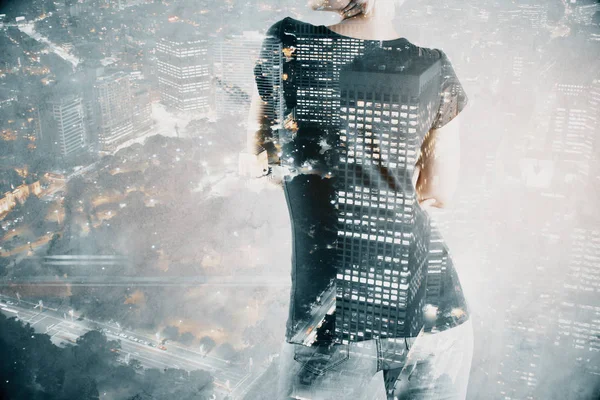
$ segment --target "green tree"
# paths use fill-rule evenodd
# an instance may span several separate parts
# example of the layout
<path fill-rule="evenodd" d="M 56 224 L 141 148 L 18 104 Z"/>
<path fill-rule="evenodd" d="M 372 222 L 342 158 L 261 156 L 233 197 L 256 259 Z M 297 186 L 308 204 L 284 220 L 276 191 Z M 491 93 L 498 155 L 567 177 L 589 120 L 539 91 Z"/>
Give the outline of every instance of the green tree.
<path fill-rule="evenodd" d="M 132 358 L 131 357 L 127 365 L 135 370 L 143 369 L 143 367 L 141 363 L 138 359 Z"/>

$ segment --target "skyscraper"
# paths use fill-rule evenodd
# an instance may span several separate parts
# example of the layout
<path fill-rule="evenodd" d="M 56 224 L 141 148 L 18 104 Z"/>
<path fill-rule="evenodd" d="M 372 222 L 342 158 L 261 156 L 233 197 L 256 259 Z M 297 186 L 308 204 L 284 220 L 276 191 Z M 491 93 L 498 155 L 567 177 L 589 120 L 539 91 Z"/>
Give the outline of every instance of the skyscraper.
<path fill-rule="evenodd" d="M 418 209 L 411 180 L 420 145 L 419 131 L 426 128 L 417 126 L 418 116 L 435 104 L 424 104 L 422 99 L 435 99 L 435 95 L 423 95 L 424 92 L 436 93 L 435 78 L 440 72 L 440 62 L 418 63 L 392 61 L 392 53 L 382 49 L 356 60 L 340 72 L 340 99 L 341 139 L 339 166 L 336 172 L 340 186 L 349 190 L 337 192 L 339 204 L 338 230 L 340 254 L 340 261 L 337 275 L 336 330 L 343 338 L 354 340 L 356 336 L 366 339 L 417 335 L 422 327 L 420 323 L 425 302 L 427 265 L 430 234 L 426 221 L 427 215 Z M 402 181 L 369 183 L 369 179 L 379 179 L 383 174 L 369 172 L 372 168 L 389 170 L 385 175 L 405 177 Z"/>
<path fill-rule="evenodd" d="M 218 116 L 235 115 L 247 116 L 252 95 L 254 90 L 253 67 L 259 56 L 260 46 L 264 37 L 256 32 L 243 32 L 243 34 L 217 40 L 212 48 L 213 68 L 213 73 L 215 81 L 215 108 Z"/>
<path fill-rule="evenodd" d="M 98 77 L 93 87 L 95 104 L 94 103 L 98 142 L 101 150 L 112 150 L 120 143 L 132 137 L 133 133 L 133 112 L 132 97 L 129 77 L 124 72 L 117 72 L 109 75 Z"/>
<path fill-rule="evenodd" d="M 594 20 L 594 16 L 600 9 L 600 5 L 596 2 L 587 1 L 581 0 L 571 0 L 568 6 L 568 14 L 570 19 L 574 22 L 578 24 L 587 25 L 591 25 Z"/>
<path fill-rule="evenodd" d="M 593 98 L 594 92 L 590 90 L 590 85 L 585 82 L 570 82 L 566 80 L 552 87 L 552 96 L 555 100 L 550 119 L 548 144 L 549 150 L 558 161 L 558 167 L 565 182 L 575 179 L 584 179 L 588 177 L 592 162 L 595 136 L 594 131 L 595 110 L 593 108 Z"/>
<path fill-rule="evenodd" d="M 568 262 L 562 288 L 564 295 L 557 313 L 558 327 L 555 338 L 555 346 L 569 350 L 569 354 L 578 361 L 585 371 L 597 376 L 600 372 L 600 337 L 600 316 L 597 284 L 600 280 L 600 231 L 594 227 L 576 227 L 571 234 L 569 248 L 571 252 Z"/>
<path fill-rule="evenodd" d="M 235 39 L 228 45 L 224 43 L 221 48 L 214 48 L 214 69 L 216 88 L 216 105 L 218 114 L 223 114 L 231 110 L 231 107 L 236 107 L 236 102 L 244 100 L 236 94 L 236 81 L 246 79 L 242 76 L 237 76 L 236 69 L 232 63 L 238 54 L 246 59 L 251 60 L 253 65 L 264 67 L 270 77 L 267 82 L 256 81 L 258 92 L 269 92 L 274 96 L 272 101 L 263 102 L 263 113 L 270 126 L 264 126 L 263 130 L 281 129 L 281 121 L 280 117 L 284 112 L 284 101 L 279 90 L 286 75 L 281 74 L 282 64 L 279 56 L 277 62 L 273 62 L 274 55 L 282 54 L 283 48 L 282 43 L 271 37 L 255 37 L 252 33 L 247 33 L 243 42 L 244 46 L 241 48 L 234 45 Z M 264 147 L 255 145 L 255 138 L 253 133 L 247 135 L 247 145 L 239 154 L 239 172 L 241 176 L 259 176 L 268 171 L 268 161 Z M 254 79 L 252 79 L 248 93 L 254 96 Z M 258 53 L 255 58 L 253 52 L 258 40 Z M 262 42 L 263 52 L 260 52 L 260 42 Z M 251 69 L 256 75 L 256 69 Z M 228 83 L 230 78 L 233 84 Z M 225 57 L 228 52 L 230 57 Z M 229 103 L 229 107 L 224 104 Z"/>
<path fill-rule="evenodd" d="M 53 153 L 65 160 L 86 151 L 88 142 L 84 119 L 84 108 L 81 96 L 74 94 L 64 94 L 60 93 L 53 97 L 40 106 L 39 110 L 40 116 L 40 140 L 52 149 Z"/>
<path fill-rule="evenodd" d="M 294 120 L 306 126 L 326 127 L 339 126 L 339 111 L 340 103 L 339 76 L 341 66 L 352 61 L 358 56 L 363 55 L 365 51 L 365 43 L 351 38 L 339 38 L 335 44 L 331 37 L 326 37 L 320 31 L 315 31 L 306 25 L 301 25 L 296 28 L 303 32 L 298 36 L 295 48 L 297 63 L 304 72 L 296 75 L 298 87 L 310 87 L 310 90 L 298 90 L 296 97 L 297 104 Z"/>
<path fill-rule="evenodd" d="M 208 52 L 208 41 L 202 38 L 192 26 L 184 23 L 170 23 L 162 32 L 156 48 L 159 85 L 161 102 L 167 106 L 182 111 L 195 111 L 206 112 L 209 108 L 210 82 Z"/>
<path fill-rule="evenodd" d="M 263 42 L 263 55 L 259 55 L 258 64 L 262 65 L 261 70 L 269 75 L 270 79 L 261 82 L 260 80 L 256 82 L 257 87 L 259 92 L 270 92 L 275 97 L 270 101 L 264 103 L 264 115 L 275 125 L 281 125 L 281 117 L 284 112 L 283 109 L 284 103 L 279 89 L 282 85 L 284 78 L 287 79 L 287 76 L 281 73 L 283 68 L 281 60 L 281 57 L 274 57 L 274 55 L 280 55 L 284 49 L 281 42 L 271 37 L 266 37 Z M 251 150 L 253 140 L 249 137 L 249 147 Z M 289 53 L 290 49 L 284 50 Z"/>
<path fill-rule="evenodd" d="M 148 82 L 141 80 L 132 81 L 131 89 L 132 99 L 132 115 L 134 135 L 138 136 L 148 132 L 152 127 L 153 123 L 152 116 L 151 98 L 150 91 L 150 85 Z"/>
<path fill-rule="evenodd" d="M 288 342 L 314 345 L 345 344 L 373 339 L 413 337 L 426 330 L 443 330 L 462 323 L 469 312 L 455 272 L 442 279 L 443 306 L 429 314 L 426 285 L 431 229 L 428 213 L 418 205 L 413 179 L 420 151 L 431 127 L 443 125 L 465 106 L 466 98 L 445 54 L 438 50 L 421 48 L 402 38 L 384 41 L 356 39 L 338 34 L 323 26 L 314 26 L 288 17 L 270 29 L 254 71 L 261 98 L 277 111 L 280 123 L 275 122 L 273 132 L 262 130 L 256 141 L 268 151 L 268 160 L 283 171 L 283 185 L 292 223 L 293 242 L 291 298 L 286 333 Z M 281 53 L 271 52 L 271 46 L 280 41 Z"/>

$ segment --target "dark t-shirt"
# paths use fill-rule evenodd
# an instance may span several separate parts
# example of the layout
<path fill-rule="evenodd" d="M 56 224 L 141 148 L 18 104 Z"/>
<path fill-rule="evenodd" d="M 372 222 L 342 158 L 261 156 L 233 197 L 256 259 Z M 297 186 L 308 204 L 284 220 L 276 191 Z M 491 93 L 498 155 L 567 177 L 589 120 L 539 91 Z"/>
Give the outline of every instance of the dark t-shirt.
<path fill-rule="evenodd" d="M 403 38 L 385 41 L 357 39 L 341 35 L 323 26 L 316 26 L 286 17 L 269 28 L 254 70 L 259 95 L 265 103 L 265 120 L 255 139 L 267 151 L 270 164 L 285 174 L 283 186 L 288 204 L 293 233 L 291 298 L 286 333 L 287 342 L 317 345 L 374 339 L 416 336 L 422 330 L 436 332 L 460 324 L 468 319 L 468 308 L 447 246 L 426 212 L 418 204 L 412 178 L 425 136 L 431 128 L 442 128 L 467 105 L 467 98 L 447 56 L 441 50 L 418 47 Z"/>

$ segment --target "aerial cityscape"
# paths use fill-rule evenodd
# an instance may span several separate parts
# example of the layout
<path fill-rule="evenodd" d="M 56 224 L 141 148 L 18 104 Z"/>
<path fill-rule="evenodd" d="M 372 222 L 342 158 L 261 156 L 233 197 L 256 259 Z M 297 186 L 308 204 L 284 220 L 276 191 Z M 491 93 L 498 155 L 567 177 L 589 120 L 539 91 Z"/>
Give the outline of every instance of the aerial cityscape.
<path fill-rule="evenodd" d="M 285 17 L 319 26 L 337 22 L 330 13 L 315 13 L 301 0 L 1 0 L 0 13 L 0 346 L 9 357 L 0 357 L 0 398 L 273 400 L 280 345 L 286 333 L 289 307 L 292 230 L 284 193 L 273 183 L 267 153 L 247 138 L 248 117 L 254 92 L 266 93 L 255 73 L 265 49 L 267 29 Z M 476 340 L 467 398 L 500 400 L 553 399 L 600 399 L 600 176 L 600 2 L 596 0 L 418 0 L 406 0 L 393 21 L 402 38 L 422 48 L 442 49 L 451 60 L 469 100 L 461 121 L 461 176 L 452 205 L 430 211 L 433 241 L 447 241 L 453 260 L 447 259 L 446 248 L 428 246 L 434 257 L 406 260 L 415 272 L 416 288 L 401 285 L 419 314 L 423 296 L 443 296 L 443 274 L 456 268 L 469 306 Z M 351 170 L 350 163 L 333 170 L 330 148 L 348 140 L 352 132 L 332 132 L 320 123 L 335 115 L 343 122 L 354 121 L 355 82 L 366 79 L 397 92 L 386 100 L 400 105 L 407 87 L 427 79 L 429 65 L 408 66 L 406 80 L 388 83 L 379 73 L 388 61 L 348 42 L 348 66 L 339 70 L 341 97 L 324 97 L 325 91 L 298 93 L 295 121 L 283 119 L 287 99 L 276 100 L 265 112 L 291 131 L 308 120 L 312 139 L 281 142 L 283 154 L 298 154 L 282 162 L 294 170 L 310 169 L 324 176 Z M 306 327 L 331 312 L 336 297 L 331 282 L 345 283 L 348 292 L 336 304 L 340 322 L 331 332 L 344 339 L 382 334 L 366 325 L 348 329 L 359 318 L 341 305 L 348 299 L 365 295 L 348 270 L 335 272 L 330 250 L 337 233 L 315 228 L 306 239 L 315 241 L 315 252 L 305 265 L 321 275 L 295 298 L 313 308 L 295 308 L 295 338 L 300 342 L 323 340 L 328 318 L 318 331 Z M 342 193 L 339 209 L 351 216 L 361 192 Z M 302 43 L 291 37 L 287 48 L 273 49 L 302 61 Z M 379 253 L 372 247 L 374 263 L 400 262 L 400 253 Z M 386 331 L 419 331 L 408 314 L 406 327 L 386 320 Z M 347 240 L 344 252 L 348 263 L 361 261 Z M 382 193 L 376 207 L 394 203 L 394 195 Z M 385 290 L 383 304 L 406 301 Z M 316 205 L 321 218 L 336 218 L 324 205 Z M 290 85 L 286 68 L 276 85 Z M 259 134 L 266 144 L 270 128 L 262 125 Z M 378 111 L 362 102 L 366 115 Z M 391 119 L 410 111 L 398 107 Z M 351 224 L 339 235 L 352 237 Z M 399 278 L 385 277 L 395 287 Z"/>

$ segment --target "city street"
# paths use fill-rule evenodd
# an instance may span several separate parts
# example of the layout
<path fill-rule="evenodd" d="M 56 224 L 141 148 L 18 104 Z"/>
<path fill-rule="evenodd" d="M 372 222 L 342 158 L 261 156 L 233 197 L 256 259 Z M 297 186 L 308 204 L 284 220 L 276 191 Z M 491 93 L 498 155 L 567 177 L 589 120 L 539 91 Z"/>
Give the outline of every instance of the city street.
<path fill-rule="evenodd" d="M 121 346 L 119 360 L 125 364 L 130 358 L 138 359 L 144 368 L 176 368 L 190 371 L 198 369 L 210 372 L 215 378 L 216 391 L 224 396 L 228 394 L 234 398 L 238 398 L 236 394 L 242 395 L 247 392 L 248 387 L 260 377 L 261 367 L 256 367 L 258 374 L 251 374 L 247 372 L 247 366 L 234 364 L 227 360 L 209 355 L 204 355 L 201 351 L 172 342 L 168 342 L 165 346 L 167 350 L 159 350 L 156 337 L 148 337 L 135 332 L 121 329 L 114 323 L 106 323 L 84 319 L 80 321 L 75 313 L 72 318 L 66 310 L 53 309 L 44 307 L 41 312 L 37 303 L 0 295 L 0 310 L 9 317 L 17 315 L 14 311 L 18 312 L 18 319 L 29 324 L 39 333 L 44 333 L 50 336 L 53 343 L 58 346 L 63 347 L 70 343 L 74 343 L 78 337 L 93 329 L 102 330 L 109 340 L 120 340 Z M 130 339 L 129 337 L 154 344 L 155 347 Z M 121 333 L 127 337 L 120 337 Z"/>

